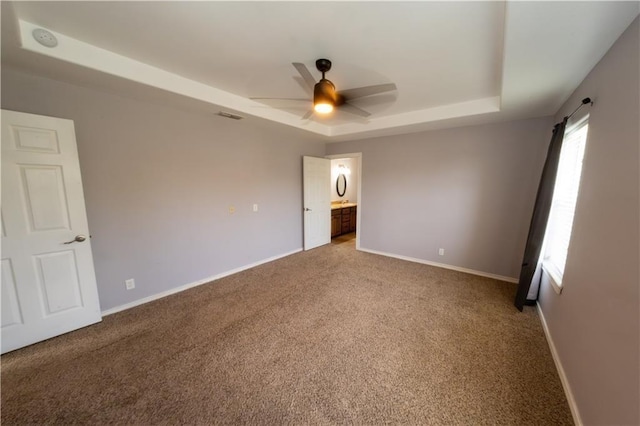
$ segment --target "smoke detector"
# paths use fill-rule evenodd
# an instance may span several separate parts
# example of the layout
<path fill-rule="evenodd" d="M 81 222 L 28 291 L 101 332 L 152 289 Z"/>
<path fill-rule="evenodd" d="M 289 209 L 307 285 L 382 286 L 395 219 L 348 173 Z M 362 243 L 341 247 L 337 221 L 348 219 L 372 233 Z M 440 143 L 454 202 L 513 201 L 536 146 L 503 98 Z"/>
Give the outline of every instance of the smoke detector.
<path fill-rule="evenodd" d="M 41 28 L 37 28 L 32 31 L 32 35 L 37 42 L 46 47 L 52 48 L 58 45 L 57 39 L 54 34 L 47 30 Z"/>

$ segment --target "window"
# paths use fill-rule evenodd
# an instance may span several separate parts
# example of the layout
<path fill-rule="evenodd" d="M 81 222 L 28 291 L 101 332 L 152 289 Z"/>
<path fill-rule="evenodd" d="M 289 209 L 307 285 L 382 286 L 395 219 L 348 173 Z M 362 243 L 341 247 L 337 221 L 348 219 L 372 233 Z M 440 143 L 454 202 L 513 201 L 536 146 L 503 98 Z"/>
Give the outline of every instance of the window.
<path fill-rule="evenodd" d="M 543 268 L 549 275 L 556 291 L 560 294 L 570 240 L 579 187 L 588 129 L 588 115 L 566 129 L 560 156 L 549 219 L 545 236 L 543 264 Z"/>

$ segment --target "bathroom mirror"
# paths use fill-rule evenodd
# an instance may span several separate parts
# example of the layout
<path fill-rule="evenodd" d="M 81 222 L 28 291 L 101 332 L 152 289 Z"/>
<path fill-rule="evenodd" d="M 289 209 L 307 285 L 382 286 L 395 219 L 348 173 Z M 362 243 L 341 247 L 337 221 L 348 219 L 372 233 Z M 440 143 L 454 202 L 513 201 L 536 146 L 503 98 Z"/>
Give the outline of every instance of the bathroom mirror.
<path fill-rule="evenodd" d="M 336 187 L 337 195 L 341 197 L 345 195 L 347 186 L 346 176 L 344 174 L 340 174 L 337 178 L 336 183 Z"/>

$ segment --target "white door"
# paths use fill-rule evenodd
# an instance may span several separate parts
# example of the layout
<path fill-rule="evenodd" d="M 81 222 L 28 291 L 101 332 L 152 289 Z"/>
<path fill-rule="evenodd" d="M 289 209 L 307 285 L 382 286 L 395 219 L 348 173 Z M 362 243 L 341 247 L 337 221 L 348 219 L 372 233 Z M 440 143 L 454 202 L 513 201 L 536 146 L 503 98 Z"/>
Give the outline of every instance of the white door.
<path fill-rule="evenodd" d="M 2 189 L 1 348 L 3 353 L 101 321 L 101 316 L 86 215 L 73 121 L 2 110 L 2 162 L 1 181 Z"/>
<path fill-rule="evenodd" d="M 331 193 L 330 189 L 331 171 L 331 163 L 329 159 L 303 156 L 303 157 L 304 225 L 304 250 L 308 250 L 322 245 L 327 244 L 331 241 Z"/>

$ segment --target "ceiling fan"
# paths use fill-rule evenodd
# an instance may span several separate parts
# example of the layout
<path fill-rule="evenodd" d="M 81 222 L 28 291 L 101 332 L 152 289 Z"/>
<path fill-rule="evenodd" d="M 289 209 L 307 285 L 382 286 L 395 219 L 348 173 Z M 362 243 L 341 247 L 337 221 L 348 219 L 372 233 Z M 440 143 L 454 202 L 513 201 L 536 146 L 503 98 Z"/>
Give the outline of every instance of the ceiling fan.
<path fill-rule="evenodd" d="M 395 84 L 391 83 L 367 86 L 337 91 L 334 84 L 329 80 L 325 78 L 325 73 L 331 69 L 332 64 L 330 60 L 326 59 L 318 59 L 316 62 L 316 67 L 322 74 L 320 81 L 316 82 L 307 67 L 302 63 L 292 63 L 308 87 L 313 93 L 313 109 L 309 110 L 301 119 L 307 119 L 314 113 L 327 114 L 336 109 L 363 117 L 367 117 L 372 114 L 350 103 L 352 100 L 381 93 L 392 91 L 397 89 Z M 309 99 L 279 98 L 282 99 L 312 101 Z M 279 99 L 277 98 L 250 98 L 255 100 L 268 99 Z"/>

